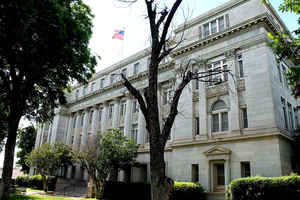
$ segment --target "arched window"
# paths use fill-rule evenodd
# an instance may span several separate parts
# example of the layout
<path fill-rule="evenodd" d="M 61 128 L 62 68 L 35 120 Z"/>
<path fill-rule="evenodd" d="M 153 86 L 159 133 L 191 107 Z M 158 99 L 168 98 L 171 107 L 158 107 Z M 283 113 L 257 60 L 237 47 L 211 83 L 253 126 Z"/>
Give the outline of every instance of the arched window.
<path fill-rule="evenodd" d="M 212 109 L 212 132 L 228 131 L 228 113 L 226 105 L 224 101 L 220 100 L 219 100 L 213 104 Z"/>

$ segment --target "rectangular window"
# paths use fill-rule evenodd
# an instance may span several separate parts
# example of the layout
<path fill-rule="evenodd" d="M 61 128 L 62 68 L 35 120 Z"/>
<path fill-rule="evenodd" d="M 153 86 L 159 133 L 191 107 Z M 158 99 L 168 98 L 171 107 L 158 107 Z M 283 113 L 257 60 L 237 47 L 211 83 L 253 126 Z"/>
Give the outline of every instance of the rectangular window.
<path fill-rule="evenodd" d="M 197 164 L 192 164 L 192 182 L 198 183 L 199 181 L 199 165 Z"/>
<path fill-rule="evenodd" d="M 73 121 L 73 128 L 77 127 L 76 126 L 76 117 L 74 115 L 72 119 Z"/>
<path fill-rule="evenodd" d="M 218 17 L 219 31 L 219 32 L 223 31 L 225 29 L 224 16 L 223 16 L 219 18 Z"/>
<path fill-rule="evenodd" d="M 102 108 L 100 108 L 98 112 L 99 112 L 98 114 L 98 118 L 100 122 L 101 121 L 102 115 Z"/>
<path fill-rule="evenodd" d="M 136 145 L 137 143 L 137 139 L 138 129 L 138 125 L 136 124 L 135 123 L 132 127 L 132 131 L 131 138 L 134 142 Z"/>
<path fill-rule="evenodd" d="M 217 178 L 216 182 L 216 186 L 224 186 L 225 184 L 225 173 L 224 164 L 216 164 L 216 177 L 217 175 L 216 180 Z"/>
<path fill-rule="evenodd" d="M 145 134 L 145 143 L 149 143 L 150 139 L 149 137 L 149 133 L 146 129 Z"/>
<path fill-rule="evenodd" d="M 109 106 L 108 119 L 112 119 L 113 113 L 113 108 L 114 104 L 110 104 Z"/>
<path fill-rule="evenodd" d="M 244 77 L 244 71 L 243 64 L 242 55 L 238 55 L 237 58 L 239 70 L 239 73 L 240 77 Z"/>
<path fill-rule="evenodd" d="M 127 68 L 123 68 L 121 72 L 126 78 L 127 76 Z"/>
<path fill-rule="evenodd" d="M 134 69 L 133 74 L 136 75 L 140 72 L 139 71 L 140 63 L 139 62 L 134 64 Z"/>
<path fill-rule="evenodd" d="M 247 109 L 245 108 L 243 109 L 242 110 L 242 116 L 243 120 L 242 118 L 243 124 L 243 128 L 248 128 L 248 124 Z"/>
<path fill-rule="evenodd" d="M 227 112 L 223 112 L 222 114 L 221 112 L 221 116 L 222 124 L 221 125 L 222 131 L 228 131 L 228 113 Z"/>
<path fill-rule="evenodd" d="M 95 88 L 95 83 L 94 81 L 91 85 L 91 92 L 93 92 Z"/>
<path fill-rule="evenodd" d="M 227 63 L 226 59 L 212 63 L 207 66 L 208 67 L 207 71 L 215 75 L 208 76 L 207 81 L 209 86 L 222 83 L 223 81 L 227 81 L 228 79 L 228 73 L 226 72 L 222 73 L 218 73 L 216 72 L 226 70 L 227 70 Z"/>
<path fill-rule="evenodd" d="M 293 116 L 292 111 L 292 107 L 290 103 L 288 103 L 288 112 L 289 116 L 290 128 L 292 130 L 294 130 Z"/>
<path fill-rule="evenodd" d="M 100 81 L 100 88 L 104 88 L 105 77 L 104 79 L 103 77 Z"/>
<path fill-rule="evenodd" d="M 110 77 L 110 84 L 113 84 L 115 80 L 115 75 L 111 74 Z"/>
<path fill-rule="evenodd" d="M 196 117 L 195 120 L 195 135 L 199 135 L 199 117 Z"/>
<path fill-rule="evenodd" d="M 281 97 L 282 108 L 283 110 L 281 111 L 283 111 L 284 125 L 287 130 L 288 128 L 287 117 L 286 112 L 285 99 Z"/>
<path fill-rule="evenodd" d="M 250 162 L 241 162 L 241 177 L 250 177 L 251 175 L 251 173 Z"/>
<path fill-rule="evenodd" d="M 79 90 L 76 90 L 75 97 L 77 100 L 79 95 Z"/>
<path fill-rule="evenodd" d="M 84 96 L 86 93 L 86 86 L 83 87 L 82 95 Z"/>
<path fill-rule="evenodd" d="M 91 124 L 92 123 L 93 113 L 95 111 L 91 111 L 89 117 L 89 124 Z"/>
<path fill-rule="evenodd" d="M 294 108 L 294 112 L 295 124 L 295 129 L 299 128 L 298 127 L 298 119 L 297 110 L 298 109 Z"/>
<path fill-rule="evenodd" d="M 120 115 L 121 117 L 125 117 L 126 109 L 126 101 L 122 101 L 120 107 Z"/>
<path fill-rule="evenodd" d="M 82 114 L 81 117 L 81 128 L 83 126 L 84 122 L 84 114 Z"/>
<path fill-rule="evenodd" d="M 204 37 L 206 37 L 210 35 L 209 27 L 209 23 L 208 23 L 204 25 Z"/>
<path fill-rule="evenodd" d="M 217 32 L 217 20 L 213 20 L 211 23 L 211 34 L 213 34 Z"/>
<path fill-rule="evenodd" d="M 195 89 L 198 90 L 199 88 L 199 83 L 198 79 L 193 80 L 195 81 Z M 195 68 L 194 71 L 195 76 L 199 77 L 198 76 L 198 68 Z"/>
<path fill-rule="evenodd" d="M 212 132 L 219 132 L 219 114 L 213 114 L 212 117 Z"/>

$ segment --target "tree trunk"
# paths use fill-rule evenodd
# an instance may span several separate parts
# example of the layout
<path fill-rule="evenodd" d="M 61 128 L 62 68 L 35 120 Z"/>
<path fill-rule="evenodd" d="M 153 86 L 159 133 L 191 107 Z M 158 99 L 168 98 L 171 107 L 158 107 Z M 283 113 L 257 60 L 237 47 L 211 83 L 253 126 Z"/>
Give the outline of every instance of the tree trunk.
<path fill-rule="evenodd" d="M 160 147 L 150 148 L 150 162 L 151 182 L 151 199 L 154 200 L 169 200 L 171 192 L 173 188 L 173 187 L 170 183 L 169 179 L 165 175 L 164 150 Z"/>
<path fill-rule="evenodd" d="M 96 199 L 103 199 L 105 186 L 105 181 L 101 181 L 97 180 L 95 181 L 96 189 Z"/>
<path fill-rule="evenodd" d="M 43 189 L 46 193 L 47 191 L 47 177 L 44 175 L 41 175 L 42 177 Z"/>
<path fill-rule="evenodd" d="M 16 142 L 17 131 L 19 123 L 21 116 L 11 108 L 9 113 L 8 120 L 8 132 L 7 139 L 5 147 L 5 152 L 4 159 L 2 176 L 2 180 L 0 186 L 0 199 L 3 200 L 8 200 L 10 190 L 12 173 L 13 173 L 14 154 Z"/>
<path fill-rule="evenodd" d="M 109 181 L 117 182 L 118 180 L 118 168 L 113 168 L 111 171 L 110 175 L 109 176 Z"/>

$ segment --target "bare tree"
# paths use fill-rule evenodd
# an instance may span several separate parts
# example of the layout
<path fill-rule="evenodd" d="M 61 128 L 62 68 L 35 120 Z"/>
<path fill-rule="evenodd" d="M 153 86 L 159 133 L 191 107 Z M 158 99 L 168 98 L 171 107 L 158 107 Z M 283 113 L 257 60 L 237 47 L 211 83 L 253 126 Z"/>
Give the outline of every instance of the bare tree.
<path fill-rule="evenodd" d="M 166 8 L 159 10 L 157 1 L 153 0 L 145 0 L 147 8 L 147 14 L 150 26 L 151 35 L 150 62 L 148 68 L 148 86 L 143 94 L 133 86 L 123 74 L 121 74 L 124 86 L 128 89 L 131 94 L 137 99 L 146 122 L 146 129 L 148 130 L 150 141 L 150 163 L 151 185 L 151 192 L 152 200 L 168 200 L 172 183 L 169 178 L 165 176 L 165 167 L 164 154 L 165 146 L 171 131 L 175 119 L 178 114 L 178 106 L 179 100 L 184 89 L 190 82 L 191 80 L 196 79 L 200 81 L 206 81 L 206 78 L 220 73 L 229 72 L 220 70 L 212 72 L 193 73 L 191 69 L 191 65 L 200 62 L 200 60 L 191 59 L 184 63 L 179 68 L 179 73 L 180 80 L 176 86 L 170 105 L 170 111 L 163 123 L 162 127 L 160 126 L 159 115 L 159 107 L 157 89 L 158 91 L 158 71 L 159 65 L 163 59 L 171 53 L 178 45 L 169 45 L 171 40 L 168 36 L 170 26 L 176 12 L 183 0 L 175 0 L 170 10 Z M 121 2 L 126 2 L 133 3 L 137 0 L 118 0 Z"/>

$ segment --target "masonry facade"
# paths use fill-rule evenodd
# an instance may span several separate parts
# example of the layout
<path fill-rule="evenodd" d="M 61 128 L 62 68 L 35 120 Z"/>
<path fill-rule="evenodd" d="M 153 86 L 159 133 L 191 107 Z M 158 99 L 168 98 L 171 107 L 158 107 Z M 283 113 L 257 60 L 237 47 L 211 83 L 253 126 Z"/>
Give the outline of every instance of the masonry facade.
<path fill-rule="evenodd" d="M 159 69 L 159 96 L 161 124 L 168 113 L 170 105 L 170 100 L 177 84 L 176 71 L 182 62 L 191 59 L 200 59 L 202 63 L 195 63 L 192 67 L 193 72 L 201 72 L 216 69 L 229 69 L 232 74 L 221 74 L 209 77 L 209 82 L 198 82 L 194 80 L 187 86 L 183 92 L 178 108 L 180 114 L 176 117 L 169 140 L 166 146 L 165 155 L 167 176 L 179 181 L 190 181 L 199 182 L 209 192 L 222 192 L 231 180 L 241 177 L 260 175 L 261 176 L 275 176 L 286 175 L 293 171 L 291 142 L 294 130 L 298 127 L 298 103 L 291 95 L 291 90 L 284 75 L 287 71 L 289 61 L 279 62 L 269 46 L 268 32 L 274 32 L 287 29 L 273 8 L 259 0 L 232 0 L 189 21 L 175 30 L 176 39 L 180 39 L 183 32 L 185 39 L 175 51 L 169 57 L 164 60 Z M 61 142 L 81 150 L 87 145 L 88 138 L 104 132 L 113 128 L 118 128 L 128 137 L 132 138 L 139 146 L 137 161 L 142 164 L 139 168 L 131 168 L 131 182 L 150 181 L 149 164 L 149 141 L 144 118 L 137 102 L 122 85 L 121 78 L 115 74 L 123 73 L 142 93 L 147 86 L 147 68 L 150 52 L 146 49 L 115 64 L 97 73 L 91 81 L 85 86 L 80 85 L 74 86 L 71 94 L 67 94 L 67 105 L 56 110 L 56 114 L 52 123 L 40 125 L 35 146 L 37 147 L 46 142 Z M 88 180 L 88 175 L 80 166 L 75 165 L 61 171 L 61 175 L 67 178 Z M 120 172 L 119 180 L 123 180 L 124 174 Z"/>

